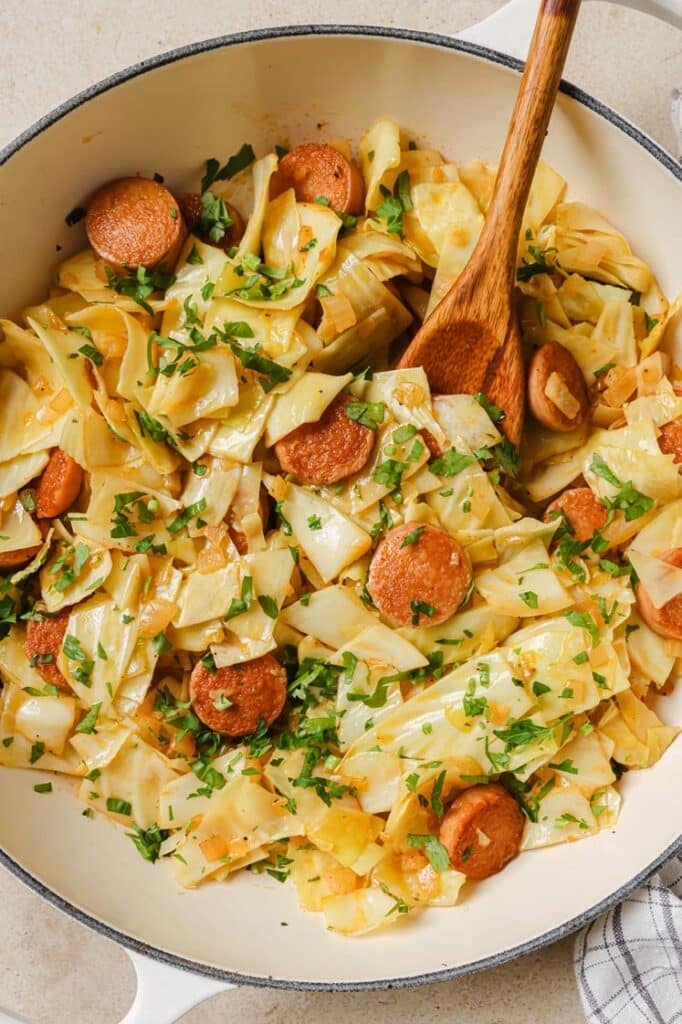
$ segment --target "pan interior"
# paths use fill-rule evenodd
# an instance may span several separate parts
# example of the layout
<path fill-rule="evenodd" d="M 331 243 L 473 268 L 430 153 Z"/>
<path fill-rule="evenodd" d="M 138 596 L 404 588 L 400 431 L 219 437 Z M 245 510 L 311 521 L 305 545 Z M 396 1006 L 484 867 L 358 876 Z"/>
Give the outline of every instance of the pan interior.
<path fill-rule="evenodd" d="M 0 309 L 11 312 L 45 292 L 58 244 L 65 255 L 83 245 L 82 225 L 67 229 L 63 217 L 103 181 L 121 175 L 162 173 L 172 188 L 187 189 L 208 156 L 226 156 L 248 140 L 258 152 L 275 144 L 342 136 L 356 138 L 377 116 L 392 115 L 420 141 L 427 141 L 457 161 L 497 159 L 518 83 L 515 71 L 456 48 L 406 36 L 294 35 L 261 38 L 200 52 L 154 68 L 80 104 L 24 145 L 0 169 L 0 259 L 14 271 L 0 279 Z M 125 936 L 178 957 L 255 980 L 295 984 L 360 986 L 450 974 L 505 955 L 543 936 L 557 937 L 566 925 L 624 887 L 677 841 L 682 831 L 682 802 L 670 800 L 671 780 L 682 777 L 682 743 L 677 742 L 651 771 L 629 773 L 623 784 L 624 807 L 617 829 L 588 840 L 522 856 L 500 875 L 467 892 L 459 908 L 432 911 L 369 938 L 350 940 L 323 931 L 320 917 L 299 911 L 295 890 L 264 876 L 245 875 L 189 893 L 175 889 L 164 867 L 152 867 L 141 859 L 129 839 L 105 820 L 85 820 L 67 782 L 57 782 L 50 800 L 33 794 L 36 773 L 0 770 L 0 816 L 3 848 L 9 858 L 74 907 Z M 625 230 L 635 250 L 654 267 L 664 291 L 674 293 L 682 241 L 679 183 L 672 173 L 632 138 L 576 100 L 561 95 L 543 156 L 568 179 L 571 196 L 588 202 Z M 660 707 L 665 721 L 682 723 L 682 692 Z"/>

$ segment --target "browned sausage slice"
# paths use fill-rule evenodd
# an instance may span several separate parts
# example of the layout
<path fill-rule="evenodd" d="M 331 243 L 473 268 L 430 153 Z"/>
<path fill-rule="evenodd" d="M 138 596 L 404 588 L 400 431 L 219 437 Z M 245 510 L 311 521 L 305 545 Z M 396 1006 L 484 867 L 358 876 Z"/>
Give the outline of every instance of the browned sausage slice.
<path fill-rule="evenodd" d="M 370 565 L 367 587 L 376 606 L 395 625 L 419 625 L 423 627 L 440 624 L 450 618 L 460 606 L 468 590 L 472 577 L 470 561 L 464 549 L 457 541 L 442 530 L 429 524 L 409 522 L 390 530 L 377 547 Z"/>
<path fill-rule="evenodd" d="M 78 496 L 83 482 L 83 470 L 77 462 L 61 449 L 57 448 L 53 451 L 49 461 L 41 476 L 35 492 L 36 514 L 37 518 L 53 518 L 59 516 L 69 509 Z"/>
<path fill-rule="evenodd" d="M 581 425 L 589 413 L 589 401 L 586 384 L 581 370 L 571 353 L 557 342 L 551 342 L 538 349 L 531 360 L 528 378 L 528 404 L 535 418 L 544 426 L 554 431 L 567 432 Z"/>
<path fill-rule="evenodd" d="M 330 144 L 306 143 L 293 149 L 279 161 L 278 169 L 271 180 L 270 194 L 273 198 L 290 188 L 294 189 L 298 202 L 314 202 L 320 197 L 326 198 L 331 208 L 341 213 L 362 214 L 364 199 L 364 182 L 358 167 Z"/>
<path fill-rule="evenodd" d="M 127 267 L 135 268 L 141 266 L 149 269 L 161 264 L 172 266 L 176 259 L 185 234 L 185 227 L 176 198 L 162 185 L 147 178 L 123 178 L 106 183 L 93 197 L 84 221 L 89 242 L 98 257 L 120 271 Z"/>
<path fill-rule="evenodd" d="M 245 736 L 254 731 L 262 719 L 268 727 L 278 717 L 284 706 L 287 689 L 286 672 L 273 655 L 267 654 L 257 659 L 228 667 L 211 670 L 201 660 L 195 665 L 190 678 L 190 698 L 195 712 L 202 722 L 212 730 L 234 738 Z"/>
<path fill-rule="evenodd" d="M 473 879 L 483 879 L 500 871 L 519 851 L 524 825 L 524 816 L 517 802 L 502 785 L 492 783 L 477 785 L 461 793 L 449 807 L 441 824 L 439 839 L 448 852 L 453 867 Z"/>
<path fill-rule="evenodd" d="M 63 690 L 71 691 L 67 681 L 57 666 L 57 658 L 67 630 L 69 617 L 69 611 L 65 610 L 54 617 L 44 617 L 41 621 L 29 620 L 27 624 L 25 645 L 25 649 L 28 660 L 36 659 L 34 667 L 47 682 L 52 684 Z"/>
<path fill-rule="evenodd" d="M 663 425 L 660 429 L 660 433 L 658 439 L 660 449 L 665 454 L 671 454 L 675 463 L 679 466 L 679 472 L 682 473 L 682 418 L 677 419 Z"/>
<path fill-rule="evenodd" d="M 342 393 L 333 400 L 318 422 L 303 424 L 275 444 L 274 449 L 283 470 L 302 482 L 320 486 L 331 485 L 361 470 L 367 462 L 373 449 L 375 437 L 374 430 L 346 416 L 346 406 L 354 400 L 350 395 Z"/>
<path fill-rule="evenodd" d="M 659 608 L 655 607 L 649 594 L 640 582 L 635 589 L 639 611 L 643 619 L 650 628 L 659 635 L 676 640 L 682 640 L 682 595 L 678 595 Z M 675 548 L 660 555 L 661 560 L 678 568 L 682 568 L 682 548 Z"/>
<path fill-rule="evenodd" d="M 561 516 L 551 514 L 563 512 L 572 527 L 575 539 L 580 542 L 584 542 L 590 539 L 596 531 L 601 530 L 606 524 L 608 514 L 606 509 L 589 487 L 568 488 L 548 505 L 543 518 L 545 522 L 556 522 L 558 526 L 561 521 Z"/>
<path fill-rule="evenodd" d="M 27 564 L 33 559 L 40 549 L 40 546 L 33 546 L 0 553 L 0 572 L 17 569 Z"/>
<path fill-rule="evenodd" d="M 238 245 L 244 235 L 245 223 L 239 211 L 231 204 L 223 200 L 232 223 L 225 231 L 222 237 L 217 241 L 213 241 L 201 228 L 201 220 L 203 210 L 201 196 L 196 193 L 179 196 L 179 203 L 188 229 L 205 243 L 217 246 L 227 252 L 234 246 Z"/>

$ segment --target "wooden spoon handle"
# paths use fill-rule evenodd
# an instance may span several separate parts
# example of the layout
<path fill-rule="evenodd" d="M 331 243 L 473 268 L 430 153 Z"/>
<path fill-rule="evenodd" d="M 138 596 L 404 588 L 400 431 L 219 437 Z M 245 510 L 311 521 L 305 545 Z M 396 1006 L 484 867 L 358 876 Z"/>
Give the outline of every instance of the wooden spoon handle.
<path fill-rule="evenodd" d="M 477 255 L 488 248 L 491 258 L 500 269 L 500 288 L 510 294 L 514 285 L 518 240 L 526 203 L 549 123 L 574 28 L 582 0 L 542 0 L 536 24 L 499 167 L 494 195 L 479 242 Z M 486 261 L 479 258 L 477 266 L 484 269 Z"/>

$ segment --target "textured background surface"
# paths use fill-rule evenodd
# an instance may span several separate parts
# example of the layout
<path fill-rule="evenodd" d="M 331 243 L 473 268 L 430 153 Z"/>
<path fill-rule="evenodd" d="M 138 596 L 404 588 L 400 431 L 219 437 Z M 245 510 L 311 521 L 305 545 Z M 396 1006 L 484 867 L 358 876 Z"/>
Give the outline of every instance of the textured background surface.
<path fill-rule="evenodd" d="M 499 0 L 336 0 L 332 5 L 308 0 L 239 5 L 233 0 L 177 0 L 141 5 L 133 0 L 68 0 L 48 5 L 42 0 L 4 0 L 0 6 L 0 37 L 4 41 L 0 68 L 0 146 L 78 90 L 131 63 L 188 42 L 229 32 L 284 24 L 337 22 L 409 27 L 443 33 L 454 33 L 502 6 Z M 218 1024 L 229 1019 L 254 1024 L 320 1024 L 327 1020 L 367 1020 L 377 1024 L 543 1024 L 579 1024 L 583 1019 L 573 981 L 570 939 L 507 966 L 455 982 L 399 992 L 322 994 L 243 989 L 223 994 L 184 1016 L 182 1024 Z M 134 974 L 123 951 L 57 913 L 0 869 L 0 1004 L 44 1024 L 117 1024 L 133 998 Z M 682 34 L 640 14 L 605 3 L 584 4 L 565 76 L 617 109 L 668 148 L 674 148 L 668 113 L 671 88 L 682 85 Z"/>

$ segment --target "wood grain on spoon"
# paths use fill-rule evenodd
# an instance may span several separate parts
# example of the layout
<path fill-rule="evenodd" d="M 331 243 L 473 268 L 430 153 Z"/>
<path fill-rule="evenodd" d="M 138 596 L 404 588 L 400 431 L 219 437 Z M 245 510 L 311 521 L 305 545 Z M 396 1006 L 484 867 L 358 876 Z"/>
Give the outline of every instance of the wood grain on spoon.
<path fill-rule="evenodd" d="M 525 385 L 520 335 L 513 302 L 519 235 L 530 188 L 543 145 L 581 0 L 542 0 L 525 68 L 499 166 L 494 193 L 478 243 L 466 267 L 415 336 L 399 362 L 400 367 L 423 366 L 433 390 L 443 393 L 484 393 L 506 413 L 501 426 L 510 441 L 519 446 L 523 430 Z"/>

